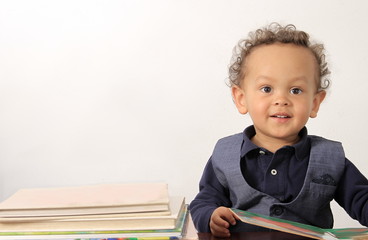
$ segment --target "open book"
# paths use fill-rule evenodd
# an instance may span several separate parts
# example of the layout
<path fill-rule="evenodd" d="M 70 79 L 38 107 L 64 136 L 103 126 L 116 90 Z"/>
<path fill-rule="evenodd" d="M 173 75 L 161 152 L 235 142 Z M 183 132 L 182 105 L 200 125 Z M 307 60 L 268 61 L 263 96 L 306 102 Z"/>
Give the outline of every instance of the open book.
<path fill-rule="evenodd" d="M 354 239 L 358 240 L 368 239 L 368 228 L 354 228 L 332 229 L 323 229 L 318 227 L 277 218 L 267 216 L 253 213 L 237 209 L 231 209 L 240 219 L 242 221 L 246 223 L 280 231 L 298 235 L 315 239 L 335 240 L 340 239 Z"/>

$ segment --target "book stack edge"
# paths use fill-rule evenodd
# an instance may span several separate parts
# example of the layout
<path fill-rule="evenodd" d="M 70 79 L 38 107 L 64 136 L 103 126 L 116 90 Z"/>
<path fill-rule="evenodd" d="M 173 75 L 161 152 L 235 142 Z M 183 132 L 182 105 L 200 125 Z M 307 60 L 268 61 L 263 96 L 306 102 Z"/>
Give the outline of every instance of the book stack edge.
<path fill-rule="evenodd" d="M 188 208 L 183 196 L 169 196 L 167 183 L 126 183 L 124 184 L 106 184 L 87 186 L 56 188 L 21 189 L 5 201 L 0 203 L 0 239 L 96 239 L 119 238 L 142 239 L 182 239 L 188 224 Z"/>

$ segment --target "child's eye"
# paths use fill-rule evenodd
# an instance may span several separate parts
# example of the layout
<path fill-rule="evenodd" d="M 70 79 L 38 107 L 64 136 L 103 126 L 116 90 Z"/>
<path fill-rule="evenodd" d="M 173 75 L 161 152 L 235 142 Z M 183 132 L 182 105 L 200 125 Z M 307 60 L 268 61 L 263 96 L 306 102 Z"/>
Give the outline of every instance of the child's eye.
<path fill-rule="evenodd" d="M 292 88 L 290 91 L 291 94 L 296 94 L 294 95 L 301 94 L 303 91 L 301 89 L 297 88 Z"/>
<path fill-rule="evenodd" d="M 270 93 L 272 89 L 270 88 L 272 87 L 266 86 L 264 88 L 263 86 L 260 90 L 265 93 Z"/>

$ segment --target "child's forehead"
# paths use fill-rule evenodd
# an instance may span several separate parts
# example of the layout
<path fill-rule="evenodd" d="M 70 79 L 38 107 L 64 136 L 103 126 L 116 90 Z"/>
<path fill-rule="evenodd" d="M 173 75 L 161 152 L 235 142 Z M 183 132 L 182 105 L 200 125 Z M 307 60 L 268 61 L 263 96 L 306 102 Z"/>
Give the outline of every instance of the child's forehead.
<path fill-rule="evenodd" d="M 317 60 L 310 49 L 292 44 L 288 44 L 274 43 L 276 44 L 262 45 L 255 47 L 245 60 L 245 70 L 248 71 L 252 70 L 254 68 L 275 68 L 279 67 L 286 68 L 291 70 L 296 69 L 313 71 L 311 72 L 315 73 L 318 67 Z"/>
<path fill-rule="evenodd" d="M 302 46 L 298 46 L 294 44 L 288 44 L 276 43 L 274 44 L 256 46 L 245 60 L 244 71 L 245 69 L 245 79 L 248 74 L 248 76 L 257 77 L 262 76 L 272 78 L 288 78 L 292 79 L 305 78 L 313 78 L 317 80 L 319 75 L 317 60 L 310 49 Z"/>

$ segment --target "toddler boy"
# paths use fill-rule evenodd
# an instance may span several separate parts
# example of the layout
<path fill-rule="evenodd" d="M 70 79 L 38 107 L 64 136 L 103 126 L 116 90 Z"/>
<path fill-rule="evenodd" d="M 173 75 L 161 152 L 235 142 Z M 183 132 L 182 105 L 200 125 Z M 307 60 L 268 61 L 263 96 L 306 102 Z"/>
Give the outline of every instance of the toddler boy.
<path fill-rule="evenodd" d="M 352 218 L 356 219 L 363 225 L 368 225 L 368 181 L 346 157 L 340 143 L 308 134 L 305 126 L 309 118 L 316 118 L 321 103 L 325 97 L 329 82 L 327 78 L 329 71 L 326 65 L 323 45 L 310 42 L 308 33 L 298 30 L 292 25 L 283 26 L 273 23 L 267 27 L 250 33 L 249 38 L 239 42 L 238 52 L 234 51 L 234 60 L 229 69 L 229 77 L 233 100 L 239 112 L 250 115 L 253 125 L 246 128 L 243 133 L 230 136 L 219 140 L 204 170 L 200 183 L 200 191 L 190 205 L 190 209 L 195 226 L 199 232 L 210 232 L 217 237 L 229 237 L 231 231 L 261 231 L 265 229 L 238 222 L 236 217 L 228 208 L 234 208 L 308 224 L 324 228 L 333 228 L 333 218 L 329 203 L 335 199 Z"/>

